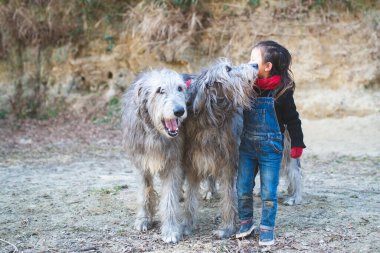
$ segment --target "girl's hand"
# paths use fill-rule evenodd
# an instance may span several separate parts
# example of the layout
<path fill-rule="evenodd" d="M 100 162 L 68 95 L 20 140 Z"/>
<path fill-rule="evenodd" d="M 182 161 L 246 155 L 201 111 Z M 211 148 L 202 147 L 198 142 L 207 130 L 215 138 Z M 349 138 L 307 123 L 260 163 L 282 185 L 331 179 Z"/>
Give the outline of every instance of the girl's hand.
<path fill-rule="evenodd" d="M 290 156 L 295 159 L 301 157 L 303 150 L 303 148 L 301 147 L 295 147 L 291 148 Z"/>

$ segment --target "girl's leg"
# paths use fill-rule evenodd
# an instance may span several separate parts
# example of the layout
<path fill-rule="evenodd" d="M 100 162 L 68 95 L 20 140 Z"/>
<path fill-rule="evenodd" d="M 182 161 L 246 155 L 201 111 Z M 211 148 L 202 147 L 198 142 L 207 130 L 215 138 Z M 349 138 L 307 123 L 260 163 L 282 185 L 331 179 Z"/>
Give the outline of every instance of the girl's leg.
<path fill-rule="evenodd" d="M 274 229 L 277 209 L 277 187 L 279 183 L 279 175 L 281 163 L 282 156 L 280 153 L 272 152 L 268 152 L 261 156 L 259 161 L 260 177 L 261 188 L 262 210 L 262 215 L 261 219 L 260 228 L 272 230 Z"/>
<path fill-rule="evenodd" d="M 252 220 L 253 215 L 253 189 L 255 184 L 254 181 L 254 169 L 257 164 L 257 160 L 247 153 L 241 150 L 240 149 L 239 160 L 238 173 L 236 187 L 237 187 L 238 203 L 238 212 L 240 221 Z"/>

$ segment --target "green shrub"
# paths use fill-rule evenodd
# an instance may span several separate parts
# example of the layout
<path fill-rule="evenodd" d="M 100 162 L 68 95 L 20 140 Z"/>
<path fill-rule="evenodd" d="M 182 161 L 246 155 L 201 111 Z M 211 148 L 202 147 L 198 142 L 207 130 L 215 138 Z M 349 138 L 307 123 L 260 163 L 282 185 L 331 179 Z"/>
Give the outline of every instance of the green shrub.
<path fill-rule="evenodd" d="M 7 113 L 8 115 L 7 111 L 3 110 L 0 110 L 0 119 L 6 119 L 7 117 Z"/>

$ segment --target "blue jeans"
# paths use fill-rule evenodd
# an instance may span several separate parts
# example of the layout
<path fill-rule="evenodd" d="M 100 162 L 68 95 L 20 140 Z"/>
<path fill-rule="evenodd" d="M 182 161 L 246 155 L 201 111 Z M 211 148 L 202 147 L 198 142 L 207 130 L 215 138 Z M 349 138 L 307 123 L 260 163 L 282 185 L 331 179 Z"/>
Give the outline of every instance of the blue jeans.
<path fill-rule="evenodd" d="M 237 182 L 238 206 L 238 213 L 241 221 L 248 220 L 253 218 L 253 189 L 255 185 L 255 168 L 258 166 L 260 173 L 261 194 L 262 206 L 262 214 L 260 226 L 261 228 L 270 229 L 274 229 L 277 209 L 277 188 L 279 181 L 279 173 L 281 164 L 283 147 L 283 136 L 281 133 L 255 134 L 243 133 L 239 150 L 239 162 Z"/>

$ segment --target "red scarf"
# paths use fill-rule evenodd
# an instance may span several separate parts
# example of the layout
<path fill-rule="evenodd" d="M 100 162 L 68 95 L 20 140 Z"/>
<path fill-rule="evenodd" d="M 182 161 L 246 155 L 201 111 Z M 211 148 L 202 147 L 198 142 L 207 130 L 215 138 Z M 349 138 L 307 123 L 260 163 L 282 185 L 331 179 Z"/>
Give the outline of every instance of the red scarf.
<path fill-rule="evenodd" d="M 272 90 L 276 88 L 281 82 L 281 76 L 277 75 L 267 78 L 260 78 L 256 79 L 255 85 L 259 88 L 263 90 Z"/>

